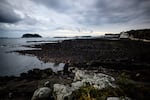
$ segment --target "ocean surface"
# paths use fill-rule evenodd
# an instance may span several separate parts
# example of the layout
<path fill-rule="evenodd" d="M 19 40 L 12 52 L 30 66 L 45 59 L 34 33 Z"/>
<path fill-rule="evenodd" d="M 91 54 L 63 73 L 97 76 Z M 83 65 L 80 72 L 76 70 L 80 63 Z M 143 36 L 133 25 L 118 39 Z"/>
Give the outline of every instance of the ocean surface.
<path fill-rule="evenodd" d="M 69 38 L 0 38 L 0 76 L 12 76 L 10 75 L 18 76 L 21 74 L 19 73 L 26 72 L 34 68 L 44 69 L 46 68 L 50 68 L 55 72 L 60 71 L 58 70 L 63 70 L 64 64 L 62 63 L 56 66 L 54 63 L 44 63 L 44 62 L 39 60 L 37 57 L 33 56 L 25 55 L 21 55 L 15 52 L 11 52 L 11 51 L 18 50 L 29 50 L 34 48 L 30 48 L 23 46 L 26 45 L 36 44 L 47 43 L 52 43 L 68 39 L 71 39 Z"/>

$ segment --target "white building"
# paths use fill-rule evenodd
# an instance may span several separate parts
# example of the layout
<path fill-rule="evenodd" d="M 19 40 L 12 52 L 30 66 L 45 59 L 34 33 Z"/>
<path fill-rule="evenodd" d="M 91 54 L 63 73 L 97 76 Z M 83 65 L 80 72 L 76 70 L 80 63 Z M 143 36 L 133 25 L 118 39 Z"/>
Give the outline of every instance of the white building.
<path fill-rule="evenodd" d="M 128 39 L 129 38 L 129 34 L 125 32 L 121 32 L 120 35 L 120 39 Z"/>

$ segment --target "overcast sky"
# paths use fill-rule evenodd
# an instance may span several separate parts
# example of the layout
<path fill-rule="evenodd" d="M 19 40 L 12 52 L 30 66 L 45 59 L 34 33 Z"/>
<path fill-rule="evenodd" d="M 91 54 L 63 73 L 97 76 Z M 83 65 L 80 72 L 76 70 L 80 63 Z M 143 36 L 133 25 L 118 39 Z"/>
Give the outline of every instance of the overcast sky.
<path fill-rule="evenodd" d="M 99 35 L 103 33 L 109 32 L 118 33 L 122 31 L 130 30 L 131 29 L 135 29 L 150 28 L 150 0 L 0 0 L 0 37 L 4 36 L 17 37 L 15 36 L 20 37 L 22 34 L 30 32 L 31 33 L 38 33 L 42 35 L 43 36 L 61 36 L 68 35 L 66 36 L 79 35 Z"/>

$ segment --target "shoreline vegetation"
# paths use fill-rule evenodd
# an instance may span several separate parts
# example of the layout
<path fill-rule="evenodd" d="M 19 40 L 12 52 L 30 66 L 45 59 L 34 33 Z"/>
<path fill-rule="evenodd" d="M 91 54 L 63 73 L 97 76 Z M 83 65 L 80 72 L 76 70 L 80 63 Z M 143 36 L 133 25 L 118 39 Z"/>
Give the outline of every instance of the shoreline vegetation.
<path fill-rule="evenodd" d="M 42 48 L 37 50 L 23 50 L 13 51 L 23 55 L 27 55 L 36 56 L 40 60 L 46 62 L 65 63 L 64 70 L 56 73 L 50 69 L 46 69 L 42 70 L 38 69 L 29 70 L 29 71 L 25 73 L 21 73 L 19 77 L 11 76 L 0 77 L 0 99 L 5 100 L 32 100 L 49 100 L 109 100 L 113 100 L 109 98 L 117 98 L 114 100 L 123 100 L 123 98 L 130 100 L 146 100 L 150 99 L 149 94 L 150 96 L 150 72 L 150 42 L 136 41 L 132 40 L 129 38 L 114 40 L 103 39 L 99 38 L 93 39 L 77 39 L 65 40 L 61 42 L 55 43 L 47 43 L 30 46 L 33 48 Z M 150 30 L 146 29 L 147 30 L 137 30 L 127 31 L 130 37 L 134 38 L 145 39 L 148 33 L 148 36 L 146 39 L 148 39 Z M 140 35 L 143 33 L 145 35 Z"/>

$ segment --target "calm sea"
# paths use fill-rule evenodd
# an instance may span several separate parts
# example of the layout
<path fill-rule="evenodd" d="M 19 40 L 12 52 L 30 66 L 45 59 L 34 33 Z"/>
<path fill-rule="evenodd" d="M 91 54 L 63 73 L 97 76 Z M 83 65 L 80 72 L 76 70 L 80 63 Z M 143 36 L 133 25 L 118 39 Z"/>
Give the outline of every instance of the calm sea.
<path fill-rule="evenodd" d="M 29 45 L 34 44 L 49 43 L 57 42 L 62 40 L 69 39 L 67 38 L 0 38 L 0 76 L 8 76 L 13 75 L 18 76 L 20 73 L 25 72 L 31 69 L 36 68 L 43 69 L 47 68 L 51 68 L 54 72 L 56 72 L 63 69 L 64 64 L 62 63 L 61 62 L 58 66 L 54 66 L 54 63 L 45 63 L 41 61 L 36 57 L 27 55 L 21 55 L 17 53 L 13 52 L 9 52 L 15 50 L 25 50 L 32 49 L 34 48 L 29 48 L 22 45 Z"/>

